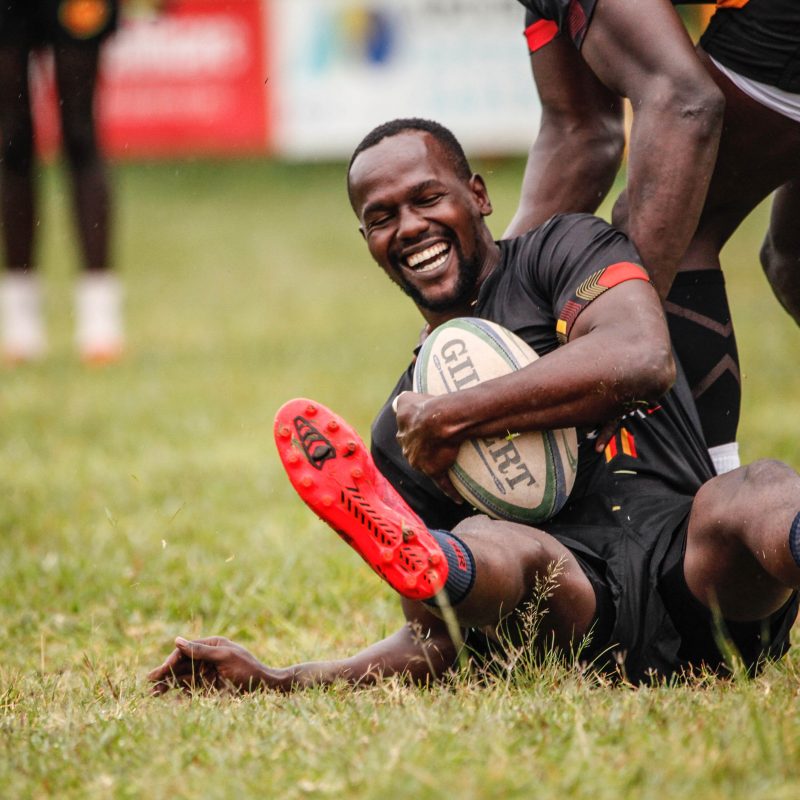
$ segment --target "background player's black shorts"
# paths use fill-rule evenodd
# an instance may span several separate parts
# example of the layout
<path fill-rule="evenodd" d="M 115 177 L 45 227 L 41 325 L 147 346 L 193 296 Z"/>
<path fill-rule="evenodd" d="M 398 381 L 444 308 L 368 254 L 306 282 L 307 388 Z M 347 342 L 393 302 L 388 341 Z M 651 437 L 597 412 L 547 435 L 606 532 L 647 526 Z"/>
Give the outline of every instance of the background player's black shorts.
<path fill-rule="evenodd" d="M 683 566 L 687 538 L 688 518 L 676 534 L 662 564 L 658 588 L 664 604 L 681 640 L 677 655 L 681 663 L 679 669 L 689 672 L 701 665 L 720 673 L 730 672 L 729 657 L 739 657 L 752 675 L 766 662 L 781 658 L 790 646 L 790 632 L 798 611 L 798 593 L 794 592 L 784 606 L 765 619 L 751 622 L 740 622 L 714 618 L 714 614 L 694 597 L 686 584 Z"/>
<path fill-rule="evenodd" d="M 118 18 L 119 0 L 0 0 L 0 44 L 20 46 L 28 48 L 69 43 L 96 43 L 104 39 L 116 29 Z"/>

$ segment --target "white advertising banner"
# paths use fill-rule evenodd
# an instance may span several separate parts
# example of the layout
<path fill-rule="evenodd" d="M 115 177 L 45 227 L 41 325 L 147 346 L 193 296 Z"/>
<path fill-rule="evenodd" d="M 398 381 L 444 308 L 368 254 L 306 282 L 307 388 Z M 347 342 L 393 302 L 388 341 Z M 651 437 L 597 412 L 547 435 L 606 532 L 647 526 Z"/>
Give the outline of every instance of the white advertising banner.
<path fill-rule="evenodd" d="M 270 84 L 273 93 L 274 151 L 295 158 L 347 156 L 370 128 L 391 118 L 413 116 L 435 119 L 451 128 L 469 153 L 500 154 L 526 151 L 538 129 L 540 108 L 531 77 L 524 35 L 524 9 L 516 0 L 273 0 L 269 7 L 272 49 Z"/>

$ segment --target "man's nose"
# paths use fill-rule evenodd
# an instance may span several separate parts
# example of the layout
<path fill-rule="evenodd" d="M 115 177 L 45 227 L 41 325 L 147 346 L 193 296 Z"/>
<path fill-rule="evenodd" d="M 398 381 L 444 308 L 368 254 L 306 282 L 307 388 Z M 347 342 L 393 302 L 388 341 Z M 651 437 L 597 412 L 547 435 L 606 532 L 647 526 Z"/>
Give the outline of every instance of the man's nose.
<path fill-rule="evenodd" d="M 399 212 L 398 231 L 398 236 L 403 239 L 414 239 L 423 233 L 428 227 L 428 222 L 423 215 L 413 208 L 404 208 Z"/>

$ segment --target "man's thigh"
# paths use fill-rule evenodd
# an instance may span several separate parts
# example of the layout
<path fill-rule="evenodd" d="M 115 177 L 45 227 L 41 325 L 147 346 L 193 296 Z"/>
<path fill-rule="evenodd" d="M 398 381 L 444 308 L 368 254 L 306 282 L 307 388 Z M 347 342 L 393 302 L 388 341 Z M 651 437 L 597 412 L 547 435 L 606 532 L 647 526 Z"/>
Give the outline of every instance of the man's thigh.
<path fill-rule="evenodd" d="M 800 175 L 800 123 L 766 107 L 745 94 L 720 73 L 704 52 L 699 51 L 700 58 L 725 95 L 726 105 L 724 124 L 716 163 L 695 239 L 683 262 L 688 267 L 701 263 L 707 264 L 710 256 L 719 250 L 753 208 L 777 188 Z M 705 247 L 709 253 L 701 253 L 699 247 Z"/>
<path fill-rule="evenodd" d="M 619 94 L 629 98 L 636 107 L 656 90 L 663 91 L 666 85 L 687 90 L 690 94 L 697 87 L 708 83 L 708 77 L 699 62 L 688 34 L 669 0 L 653 0 L 645 4 L 635 0 L 598 0 L 584 40 L 581 52 L 587 63 L 605 85 Z"/>

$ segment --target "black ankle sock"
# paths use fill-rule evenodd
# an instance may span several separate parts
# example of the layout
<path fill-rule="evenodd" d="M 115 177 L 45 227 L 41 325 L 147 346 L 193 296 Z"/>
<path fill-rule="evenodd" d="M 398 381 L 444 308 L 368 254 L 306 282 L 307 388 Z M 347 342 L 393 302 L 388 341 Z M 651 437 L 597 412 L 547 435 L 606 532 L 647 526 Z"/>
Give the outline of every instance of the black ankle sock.
<path fill-rule="evenodd" d="M 473 554 L 467 545 L 455 535 L 446 531 L 432 529 L 430 533 L 440 546 L 448 564 L 448 576 L 443 590 L 447 595 L 450 604 L 455 605 L 465 598 L 472 588 L 475 578 L 475 564 Z M 434 597 L 424 601 L 428 605 L 438 608 L 439 602 Z"/>
<path fill-rule="evenodd" d="M 695 400 L 708 448 L 735 441 L 740 412 L 741 390 L 738 355 L 722 271 L 713 269 L 678 273 L 665 303 L 670 333 L 674 347 L 685 373 Z"/>

